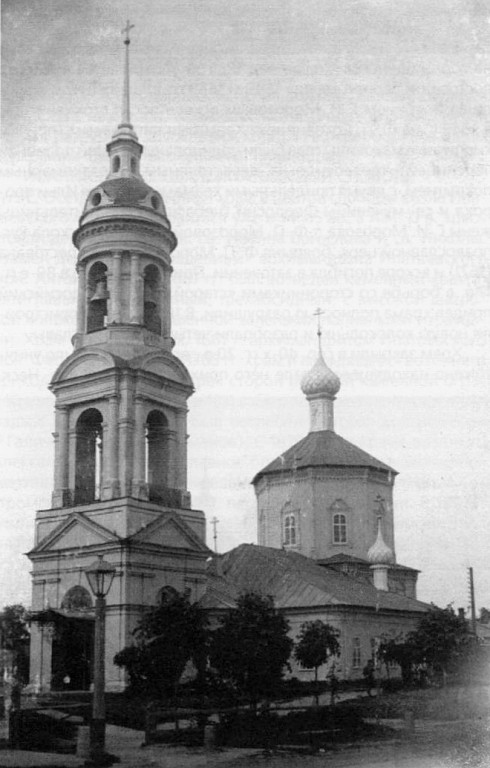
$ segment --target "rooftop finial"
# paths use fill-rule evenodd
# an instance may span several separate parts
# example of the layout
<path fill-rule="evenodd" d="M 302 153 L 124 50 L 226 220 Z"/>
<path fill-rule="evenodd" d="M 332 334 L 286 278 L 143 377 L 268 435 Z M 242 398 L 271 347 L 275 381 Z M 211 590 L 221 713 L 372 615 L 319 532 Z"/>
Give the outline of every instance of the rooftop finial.
<path fill-rule="evenodd" d="M 324 312 L 321 308 L 317 308 L 317 310 L 312 314 L 317 317 L 317 332 L 319 348 L 320 354 L 322 350 L 321 347 L 321 338 L 322 334 L 321 325 L 321 317 L 324 313 Z"/>
<path fill-rule="evenodd" d="M 122 112 L 121 123 L 119 127 L 124 126 L 132 127 L 130 120 L 130 101 L 129 78 L 129 49 L 130 39 L 129 35 L 130 31 L 135 25 L 130 23 L 128 19 L 125 28 L 123 28 L 122 33 L 124 35 L 125 55 L 125 64 L 123 89 Z"/>

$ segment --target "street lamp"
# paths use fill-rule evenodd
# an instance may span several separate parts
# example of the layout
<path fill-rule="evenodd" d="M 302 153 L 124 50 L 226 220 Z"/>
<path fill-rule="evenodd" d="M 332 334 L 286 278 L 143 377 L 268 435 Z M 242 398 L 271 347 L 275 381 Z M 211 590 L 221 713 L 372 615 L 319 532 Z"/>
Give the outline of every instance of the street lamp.
<path fill-rule="evenodd" d="M 95 597 L 95 622 L 94 645 L 93 701 L 92 718 L 90 729 L 90 765 L 102 765 L 107 764 L 107 756 L 105 752 L 105 609 L 106 605 L 105 598 L 111 586 L 116 570 L 112 565 L 103 560 L 103 555 L 99 555 L 97 560 L 84 570 L 91 589 Z"/>

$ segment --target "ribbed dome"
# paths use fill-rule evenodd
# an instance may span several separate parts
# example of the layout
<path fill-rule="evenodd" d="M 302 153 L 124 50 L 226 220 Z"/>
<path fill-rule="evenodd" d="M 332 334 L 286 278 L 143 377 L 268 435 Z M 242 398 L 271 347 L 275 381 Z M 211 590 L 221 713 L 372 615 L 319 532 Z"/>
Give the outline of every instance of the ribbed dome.
<path fill-rule="evenodd" d="M 368 551 L 367 556 L 368 561 L 373 565 L 388 565 L 394 563 L 394 555 L 390 547 L 384 541 L 381 528 L 381 518 L 378 518 L 378 528 L 377 537 L 375 542 Z"/>
<path fill-rule="evenodd" d="M 301 389 L 306 396 L 321 395 L 326 395 L 333 397 L 338 393 L 341 383 L 339 378 L 326 364 L 321 351 L 320 352 L 318 358 L 311 370 L 303 376 L 301 383 Z"/>

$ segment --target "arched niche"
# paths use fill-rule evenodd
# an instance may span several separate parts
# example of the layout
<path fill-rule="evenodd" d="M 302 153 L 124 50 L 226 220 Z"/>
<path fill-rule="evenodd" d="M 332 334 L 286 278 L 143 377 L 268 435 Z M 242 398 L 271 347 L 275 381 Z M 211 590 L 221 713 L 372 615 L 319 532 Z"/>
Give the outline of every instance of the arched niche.
<path fill-rule="evenodd" d="M 164 491 L 168 486 L 168 480 L 170 459 L 169 432 L 168 420 L 163 412 L 158 410 L 153 410 L 147 415 L 145 434 L 146 432 L 146 480 L 148 487 L 150 500 L 161 500 L 164 495 Z"/>
<path fill-rule="evenodd" d="M 94 408 L 89 408 L 81 414 L 77 421 L 76 428 L 75 480 L 75 504 L 89 503 L 100 499 L 102 483 L 103 449 L 103 418 L 100 412 Z"/>
<path fill-rule="evenodd" d="M 162 280 L 160 271 L 155 265 L 151 264 L 144 269 L 143 277 L 144 281 L 144 325 L 149 331 L 161 335 L 162 323 L 160 313 L 162 286 Z"/>
<path fill-rule="evenodd" d="M 87 283 L 87 333 L 93 332 L 105 328 L 107 323 L 107 300 L 109 295 L 107 288 L 107 267 L 103 262 L 97 261 L 89 268 Z"/>
<path fill-rule="evenodd" d="M 69 589 L 64 596 L 61 605 L 61 609 L 69 613 L 73 613 L 88 612 L 92 610 L 93 606 L 91 595 L 87 589 L 79 585 L 77 585 Z"/>

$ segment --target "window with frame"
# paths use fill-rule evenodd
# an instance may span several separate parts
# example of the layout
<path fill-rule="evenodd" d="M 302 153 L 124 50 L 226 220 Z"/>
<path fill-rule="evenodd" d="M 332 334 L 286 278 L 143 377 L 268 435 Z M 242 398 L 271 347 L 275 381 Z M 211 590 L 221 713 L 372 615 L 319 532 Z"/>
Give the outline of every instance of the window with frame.
<path fill-rule="evenodd" d="M 294 514 L 287 514 L 284 518 L 284 533 L 283 542 L 285 546 L 292 546 L 296 545 L 297 541 L 296 519 Z"/>
<path fill-rule="evenodd" d="M 354 637 L 353 640 L 352 666 L 355 670 L 356 669 L 361 667 L 361 639 L 358 637 Z"/>
<path fill-rule="evenodd" d="M 345 514 L 337 512 L 333 516 L 333 544 L 343 544 L 347 542 L 347 519 Z"/>

